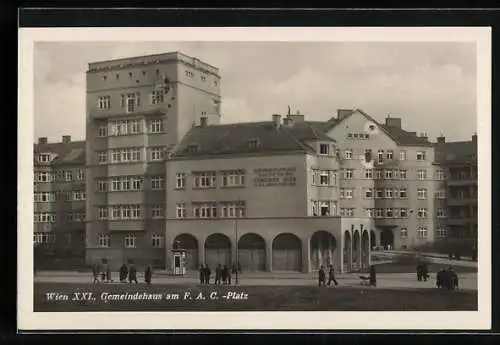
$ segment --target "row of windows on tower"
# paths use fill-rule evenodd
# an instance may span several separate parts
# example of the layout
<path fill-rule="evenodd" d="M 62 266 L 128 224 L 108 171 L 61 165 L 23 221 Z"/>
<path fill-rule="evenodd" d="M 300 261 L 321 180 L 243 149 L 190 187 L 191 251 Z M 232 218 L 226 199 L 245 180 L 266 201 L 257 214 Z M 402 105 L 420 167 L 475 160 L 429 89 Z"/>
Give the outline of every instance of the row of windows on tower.
<path fill-rule="evenodd" d="M 145 132 L 150 133 L 163 133 L 165 132 L 163 119 L 153 119 L 146 121 L 141 120 L 137 119 L 131 120 L 123 120 L 111 121 L 97 124 L 98 129 L 97 134 L 98 137 L 118 136 L 140 134 Z"/>
<path fill-rule="evenodd" d="M 120 94 L 120 108 L 125 109 L 129 113 L 135 112 L 141 105 L 141 92 L 133 92 L 135 93 Z M 165 89 L 158 90 L 154 90 L 149 93 L 149 103 L 152 105 L 160 104 L 165 102 Z M 97 109 L 112 109 L 112 99 L 110 95 L 103 95 L 97 97 Z M 167 106 L 169 109 L 173 106 L 169 103 Z M 172 96 L 172 100 L 176 99 Z"/>
<path fill-rule="evenodd" d="M 111 247 L 111 238 L 109 234 L 97 234 L 97 246 L 101 248 L 107 248 Z M 123 246 L 129 249 L 137 247 L 137 236 L 133 234 L 129 234 L 123 238 Z M 154 248 L 164 248 L 164 236 L 160 234 L 151 234 L 151 246 Z"/>
<path fill-rule="evenodd" d="M 386 160 L 391 160 L 395 159 L 395 154 L 393 150 L 388 150 L 378 149 L 376 158 L 378 162 L 382 162 Z M 418 161 L 424 161 L 427 159 L 427 155 L 425 151 L 417 151 L 414 158 Z M 343 159 L 349 160 L 354 158 L 354 153 L 352 149 L 344 149 Z M 365 149 L 364 153 L 364 157 L 367 162 L 371 162 L 373 158 L 373 154 L 372 149 Z M 399 160 L 407 160 L 408 156 L 406 150 L 400 150 L 399 153 Z M 340 150 L 337 150 L 337 154 L 340 159 Z"/>

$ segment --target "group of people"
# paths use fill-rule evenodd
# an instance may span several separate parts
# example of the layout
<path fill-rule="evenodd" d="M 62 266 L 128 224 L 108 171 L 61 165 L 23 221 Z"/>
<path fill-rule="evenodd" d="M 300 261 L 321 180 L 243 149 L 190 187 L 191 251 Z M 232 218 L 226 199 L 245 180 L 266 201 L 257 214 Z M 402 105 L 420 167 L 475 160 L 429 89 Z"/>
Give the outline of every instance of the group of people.
<path fill-rule="evenodd" d="M 448 269 L 441 269 L 438 273 L 437 271 L 436 280 L 436 287 L 441 288 L 449 290 L 453 290 L 458 289 L 458 276 L 456 272 L 451 265 Z"/>
<path fill-rule="evenodd" d="M 107 262 L 105 262 L 101 270 L 98 264 L 93 265 L 93 284 L 99 283 L 99 273 L 100 271 L 101 281 L 107 283 L 113 283 L 112 272 Z M 129 283 L 138 283 L 137 276 L 137 270 L 132 262 L 128 266 L 125 264 L 122 265 L 119 270 L 119 282 L 123 283 L 127 282 L 127 277 Z M 152 269 L 150 265 L 148 265 L 145 270 L 144 275 L 144 280 L 148 285 L 151 284 L 152 276 Z"/>
<path fill-rule="evenodd" d="M 427 281 L 429 277 L 429 271 L 427 262 L 423 261 L 420 261 L 416 268 L 417 276 L 417 280 L 420 281 Z"/>
<path fill-rule="evenodd" d="M 329 278 L 327 283 L 326 280 L 326 274 L 324 266 L 322 265 L 319 270 L 318 273 L 318 285 L 319 287 L 324 286 L 330 286 L 333 282 L 335 286 L 339 285 L 336 279 L 335 274 L 335 270 L 333 265 L 329 265 L 328 274 Z"/>
<path fill-rule="evenodd" d="M 215 277 L 214 284 L 218 285 L 223 284 L 227 285 L 231 285 L 231 277 L 232 273 L 237 273 L 237 269 L 235 264 L 230 270 L 227 265 L 221 266 L 221 264 L 218 264 L 215 270 Z M 210 277 L 212 272 L 208 265 L 203 265 L 203 263 L 200 267 L 199 274 L 200 284 L 210 284 Z"/>

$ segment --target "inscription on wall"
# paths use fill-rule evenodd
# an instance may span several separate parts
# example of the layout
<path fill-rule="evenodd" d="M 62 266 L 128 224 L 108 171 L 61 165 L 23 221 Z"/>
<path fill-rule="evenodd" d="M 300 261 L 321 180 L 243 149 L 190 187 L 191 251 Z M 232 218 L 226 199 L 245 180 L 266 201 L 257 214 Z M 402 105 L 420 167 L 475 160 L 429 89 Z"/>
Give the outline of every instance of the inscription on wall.
<path fill-rule="evenodd" d="M 296 171 L 296 167 L 283 167 L 279 168 L 275 168 L 253 169 L 255 177 L 253 179 L 255 187 L 287 186 L 294 186 L 296 183 L 296 177 L 295 175 Z"/>

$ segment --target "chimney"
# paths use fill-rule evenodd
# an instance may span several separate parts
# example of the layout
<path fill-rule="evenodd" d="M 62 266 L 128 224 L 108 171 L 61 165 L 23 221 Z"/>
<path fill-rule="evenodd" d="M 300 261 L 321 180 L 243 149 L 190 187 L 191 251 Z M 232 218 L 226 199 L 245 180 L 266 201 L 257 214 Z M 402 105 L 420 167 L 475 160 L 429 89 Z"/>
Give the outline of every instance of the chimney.
<path fill-rule="evenodd" d="M 402 122 L 401 118 L 397 118 L 389 117 L 390 116 L 386 117 L 385 122 L 386 126 L 399 128 L 400 130 L 402 127 Z"/>
<path fill-rule="evenodd" d="M 288 127 L 292 127 L 294 123 L 294 120 L 293 115 L 292 115 L 285 117 L 283 120 L 283 124 Z"/>
<path fill-rule="evenodd" d="M 346 116 L 351 114 L 354 111 L 350 109 L 337 109 L 337 118 L 339 121 L 346 117 Z"/>
<path fill-rule="evenodd" d="M 446 142 L 446 138 L 441 134 L 441 136 L 437 137 L 437 143 L 444 143 Z"/>
<path fill-rule="evenodd" d="M 71 136 L 67 135 L 63 136 L 62 137 L 62 142 L 66 144 L 71 142 Z"/>
<path fill-rule="evenodd" d="M 38 140 L 38 144 L 42 145 L 43 144 L 47 144 L 48 142 L 47 137 L 39 137 Z"/>
<path fill-rule="evenodd" d="M 273 114 L 272 117 L 273 124 L 276 129 L 280 128 L 281 122 L 281 115 L 277 114 Z"/>
<path fill-rule="evenodd" d="M 476 144 L 477 144 L 477 133 L 474 133 L 472 136 L 472 142 Z"/>
<path fill-rule="evenodd" d="M 304 122 L 305 120 L 305 115 L 299 113 L 301 112 L 297 111 L 296 114 L 293 114 L 287 115 L 287 118 L 292 120 L 293 123 L 300 122 Z"/>
<path fill-rule="evenodd" d="M 201 117 L 200 120 L 200 126 L 202 127 L 206 127 L 207 125 L 207 119 L 208 121 L 207 117 Z"/>

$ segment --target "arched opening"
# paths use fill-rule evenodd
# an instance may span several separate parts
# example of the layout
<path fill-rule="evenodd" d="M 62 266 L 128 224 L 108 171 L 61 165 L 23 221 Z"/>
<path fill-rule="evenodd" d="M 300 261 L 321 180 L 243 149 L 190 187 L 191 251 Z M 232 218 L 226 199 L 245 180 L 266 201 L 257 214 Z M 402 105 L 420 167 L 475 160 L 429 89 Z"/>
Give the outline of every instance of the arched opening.
<path fill-rule="evenodd" d="M 364 270 L 368 270 L 370 261 L 370 236 L 367 230 L 366 230 L 362 232 L 361 241 L 361 268 Z"/>
<path fill-rule="evenodd" d="M 238 260 L 240 264 L 242 271 L 266 271 L 266 264 L 265 241 L 261 236 L 254 233 L 249 233 L 244 235 L 239 239 L 238 244 Z"/>
<path fill-rule="evenodd" d="M 380 239 L 381 245 L 384 249 L 385 250 L 389 250 L 394 248 L 394 237 L 393 230 L 390 228 L 384 228 L 381 233 Z"/>
<path fill-rule="evenodd" d="M 192 235 L 188 234 L 179 234 L 174 240 L 172 248 L 178 248 L 186 250 L 186 262 L 185 262 L 187 270 L 194 270 L 198 269 L 199 264 L 198 251 L 198 242 L 196 238 Z"/>
<path fill-rule="evenodd" d="M 351 235 L 349 231 L 345 231 L 344 236 L 344 248 L 343 255 L 344 271 L 349 273 L 352 269 L 352 240 Z"/>
<path fill-rule="evenodd" d="M 286 234 L 280 234 L 273 240 L 272 247 L 273 254 L 272 259 L 272 269 L 276 271 L 301 271 L 302 266 L 301 243 L 300 239 L 296 236 L 287 232 Z"/>
<path fill-rule="evenodd" d="M 337 242 L 334 236 L 328 232 L 324 231 L 316 231 L 312 236 L 310 242 L 310 254 L 311 268 L 314 270 L 318 270 L 322 265 L 325 268 L 334 263 L 334 254 L 337 247 Z"/>
<path fill-rule="evenodd" d="M 230 268 L 232 263 L 231 254 L 231 243 L 230 239 L 226 236 L 222 234 L 217 233 L 209 235 L 205 242 L 205 262 L 212 270 L 220 264 L 221 266 L 228 265 Z"/>
<path fill-rule="evenodd" d="M 370 233 L 370 246 L 371 250 L 374 250 L 377 245 L 376 239 L 376 235 L 375 231 L 371 230 Z"/>
<path fill-rule="evenodd" d="M 361 248 L 361 244 L 360 233 L 357 229 L 353 233 L 353 240 L 352 253 L 353 251 L 352 262 L 353 270 L 358 270 L 361 266 L 360 260 Z"/>

